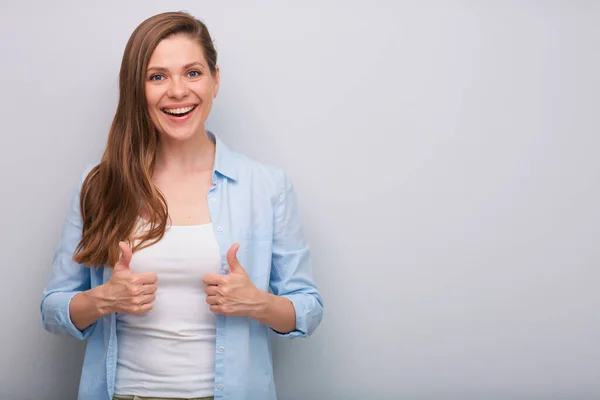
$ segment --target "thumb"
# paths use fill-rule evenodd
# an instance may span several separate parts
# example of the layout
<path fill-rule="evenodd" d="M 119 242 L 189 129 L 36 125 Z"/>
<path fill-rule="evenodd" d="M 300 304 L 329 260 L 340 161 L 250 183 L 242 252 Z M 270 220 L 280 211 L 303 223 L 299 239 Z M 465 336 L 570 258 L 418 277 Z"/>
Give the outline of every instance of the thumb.
<path fill-rule="evenodd" d="M 119 260 L 119 261 L 115 267 L 124 270 L 129 270 L 130 268 L 130 264 L 132 256 L 132 251 L 130 247 L 126 242 L 120 240 L 119 245 L 121 252 L 121 256 Z"/>
<path fill-rule="evenodd" d="M 239 248 L 239 244 L 238 243 L 234 243 L 230 248 L 227 253 L 227 259 L 230 269 L 231 272 L 245 272 L 237 257 L 237 252 Z"/>

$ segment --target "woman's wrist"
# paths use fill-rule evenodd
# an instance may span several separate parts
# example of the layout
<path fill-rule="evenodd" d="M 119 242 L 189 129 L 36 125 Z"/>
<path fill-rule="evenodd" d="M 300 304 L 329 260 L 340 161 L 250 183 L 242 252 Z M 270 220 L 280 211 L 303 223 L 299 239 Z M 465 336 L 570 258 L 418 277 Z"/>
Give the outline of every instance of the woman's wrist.
<path fill-rule="evenodd" d="M 106 293 L 106 284 L 102 284 L 104 285 L 99 285 L 83 293 L 86 295 L 86 296 L 94 306 L 96 310 L 99 315 L 104 316 L 109 314 L 113 312 L 110 306 Z"/>
<path fill-rule="evenodd" d="M 83 331 L 97 320 L 110 312 L 107 306 L 108 303 L 105 300 L 103 284 L 91 289 L 77 293 L 71 300 L 69 307 L 69 312 L 71 321 L 78 330 Z"/>
<path fill-rule="evenodd" d="M 254 309 L 250 314 L 249 317 L 261 322 L 267 318 L 272 301 L 271 297 L 275 296 L 267 292 L 263 291 L 259 289 L 256 289 L 257 293 L 256 294 L 256 303 Z"/>
<path fill-rule="evenodd" d="M 259 322 L 264 324 L 281 333 L 287 333 L 293 331 L 295 328 L 295 310 L 293 304 L 289 299 L 259 290 L 257 306 L 253 313 L 248 316 Z"/>

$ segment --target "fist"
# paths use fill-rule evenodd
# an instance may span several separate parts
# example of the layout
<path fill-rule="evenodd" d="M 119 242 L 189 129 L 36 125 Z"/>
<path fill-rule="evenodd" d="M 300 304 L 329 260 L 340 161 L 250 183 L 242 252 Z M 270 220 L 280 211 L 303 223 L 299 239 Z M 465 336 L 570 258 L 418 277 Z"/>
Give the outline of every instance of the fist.
<path fill-rule="evenodd" d="M 251 317 L 260 310 L 264 302 L 263 296 L 266 292 L 257 289 L 242 266 L 237 257 L 237 252 L 239 248 L 238 244 L 234 243 L 228 251 L 227 258 L 230 269 L 229 275 L 213 274 L 205 274 L 202 281 L 205 285 L 206 301 L 212 311 L 219 314 L 239 316 L 247 316 Z"/>
<path fill-rule="evenodd" d="M 120 259 L 114 267 L 112 276 L 109 281 L 104 285 L 104 295 L 109 312 L 114 312 L 132 314 L 139 314 L 147 312 L 151 310 L 157 288 L 156 282 L 159 279 L 155 273 L 145 273 L 135 274 L 131 272 L 130 266 L 132 255 L 132 250 L 128 244 L 124 242 L 119 243 L 122 254 Z"/>

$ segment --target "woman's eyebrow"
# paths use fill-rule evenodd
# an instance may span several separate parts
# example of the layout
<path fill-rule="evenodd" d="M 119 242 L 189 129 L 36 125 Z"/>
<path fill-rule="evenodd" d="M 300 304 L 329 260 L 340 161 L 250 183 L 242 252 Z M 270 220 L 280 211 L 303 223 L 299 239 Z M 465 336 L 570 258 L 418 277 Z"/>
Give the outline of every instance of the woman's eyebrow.
<path fill-rule="evenodd" d="M 189 68 L 197 65 L 202 67 L 204 68 L 205 67 L 203 63 L 199 62 L 191 62 L 182 67 L 182 69 L 187 69 Z M 150 66 L 148 69 L 148 71 L 152 70 L 154 71 L 163 72 L 167 72 L 168 70 L 167 68 L 156 66 Z"/>

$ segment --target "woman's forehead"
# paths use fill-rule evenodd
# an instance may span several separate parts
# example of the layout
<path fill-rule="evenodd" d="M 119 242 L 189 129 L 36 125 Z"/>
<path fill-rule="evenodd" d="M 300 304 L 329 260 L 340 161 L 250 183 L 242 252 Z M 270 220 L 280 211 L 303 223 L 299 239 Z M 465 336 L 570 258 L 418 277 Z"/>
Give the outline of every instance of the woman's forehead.
<path fill-rule="evenodd" d="M 207 65 L 202 47 L 198 41 L 183 35 L 176 35 L 162 40 L 157 46 L 151 56 L 149 64 L 149 68 L 154 67 L 160 68 L 179 67 L 194 63 L 199 63 L 205 66 Z"/>

